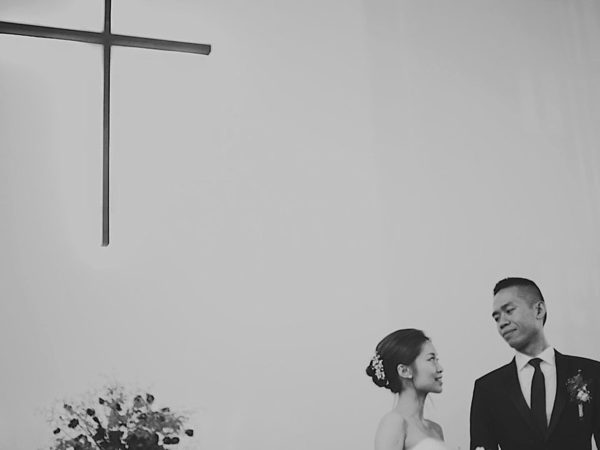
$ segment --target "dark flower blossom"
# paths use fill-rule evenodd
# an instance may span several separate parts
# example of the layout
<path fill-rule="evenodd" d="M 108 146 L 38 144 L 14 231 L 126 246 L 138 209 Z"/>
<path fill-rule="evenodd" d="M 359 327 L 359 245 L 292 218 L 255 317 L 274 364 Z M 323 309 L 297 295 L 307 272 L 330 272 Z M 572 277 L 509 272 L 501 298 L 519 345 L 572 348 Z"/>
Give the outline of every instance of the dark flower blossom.
<path fill-rule="evenodd" d="M 186 429 L 185 432 L 186 435 L 192 437 L 194 433 L 193 429 Z"/>
<path fill-rule="evenodd" d="M 145 404 L 141 395 L 137 395 L 134 399 L 133 402 L 134 408 L 140 408 Z"/>
<path fill-rule="evenodd" d="M 91 408 L 87 408 L 86 411 L 87 415 L 91 416 L 95 416 L 95 410 Z"/>
<path fill-rule="evenodd" d="M 152 404 L 154 401 L 155 397 L 151 394 L 147 393 L 146 396 L 146 400 L 148 404 Z"/>
<path fill-rule="evenodd" d="M 56 428 L 53 432 L 53 434 L 59 434 L 61 430 L 60 428 Z"/>
<path fill-rule="evenodd" d="M 79 424 L 79 423 L 78 419 L 74 418 L 75 419 L 71 419 L 68 425 L 69 428 L 74 428 L 78 426 Z"/>
<path fill-rule="evenodd" d="M 100 396 L 99 400 L 98 398 L 99 404 L 105 404 L 106 401 L 102 398 Z"/>
<path fill-rule="evenodd" d="M 89 443 L 88 437 L 83 434 L 81 434 L 76 437 L 76 440 L 81 447 L 75 446 L 76 449 L 81 448 L 83 449 L 87 447 L 87 443 L 88 445 Z"/>
<path fill-rule="evenodd" d="M 115 404 L 115 408 L 117 411 L 121 411 L 122 409 L 121 405 L 118 403 Z"/>

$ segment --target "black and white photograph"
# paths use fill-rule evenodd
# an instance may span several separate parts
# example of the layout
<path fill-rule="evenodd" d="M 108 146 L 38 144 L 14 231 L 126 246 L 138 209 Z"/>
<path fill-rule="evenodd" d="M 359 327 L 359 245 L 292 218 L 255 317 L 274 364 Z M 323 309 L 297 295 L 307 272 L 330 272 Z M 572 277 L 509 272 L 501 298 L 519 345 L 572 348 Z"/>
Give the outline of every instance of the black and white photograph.
<path fill-rule="evenodd" d="M 0 450 L 598 450 L 600 443 L 600 2 L 596 0 L 308 0 L 0 0 Z"/>

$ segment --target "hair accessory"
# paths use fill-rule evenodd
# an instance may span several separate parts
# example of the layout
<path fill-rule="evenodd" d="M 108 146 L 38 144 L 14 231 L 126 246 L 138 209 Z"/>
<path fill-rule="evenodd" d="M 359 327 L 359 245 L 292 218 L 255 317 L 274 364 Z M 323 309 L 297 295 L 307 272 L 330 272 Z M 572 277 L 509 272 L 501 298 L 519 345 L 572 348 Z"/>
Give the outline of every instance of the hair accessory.
<path fill-rule="evenodd" d="M 385 374 L 383 364 L 383 362 L 379 354 L 378 355 L 377 351 L 371 360 L 371 365 L 375 371 L 375 375 L 378 380 L 384 380 L 385 378 Z"/>

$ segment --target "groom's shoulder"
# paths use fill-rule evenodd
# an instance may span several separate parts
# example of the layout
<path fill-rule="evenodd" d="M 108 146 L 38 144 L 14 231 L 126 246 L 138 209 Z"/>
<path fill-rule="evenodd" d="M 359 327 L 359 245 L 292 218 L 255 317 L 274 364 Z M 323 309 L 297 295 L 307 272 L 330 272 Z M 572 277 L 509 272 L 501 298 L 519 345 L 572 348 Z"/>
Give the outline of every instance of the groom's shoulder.
<path fill-rule="evenodd" d="M 514 359 L 512 361 L 487 373 L 480 377 L 476 380 L 476 384 L 484 385 L 489 383 L 493 383 L 504 378 L 511 369 L 514 363 Z"/>
<path fill-rule="evenodd" d="M 504 383 L 505 379 L 511 372 L 511 370 L 515 370 L 514 361 L 514 357 L 510 362 L 499 367 L 479 377 L 475 382 L 476 385 L 483 386 L 490 385 L 490 384 L 494 385 L 498 383 Z"/>
<path fill-rule="evenodd" d="M 595 360 L 590 358 L 578 356 L 573 355 L 561 354 L 557 352 L 557 354 L 569 361 L 571 365 L 575 364 L 579 366 L 583 369 L 593 370 L 600 373 L 600 361 Z"/>

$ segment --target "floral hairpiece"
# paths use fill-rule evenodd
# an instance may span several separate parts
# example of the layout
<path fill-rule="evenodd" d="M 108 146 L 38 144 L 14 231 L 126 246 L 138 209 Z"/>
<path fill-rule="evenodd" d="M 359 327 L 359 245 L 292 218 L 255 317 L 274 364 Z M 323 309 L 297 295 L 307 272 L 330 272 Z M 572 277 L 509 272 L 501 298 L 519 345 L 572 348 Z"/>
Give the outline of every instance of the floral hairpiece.
<path fill-rule="evenodd" d="M 378 355 L 377 351 L 371 360 L 371 365 L 375 371 L 375 375 L 378 380 L 384 380 L 385 378 L 385 374 L 383 364 L 383 362 L 379 354 Z"/>

